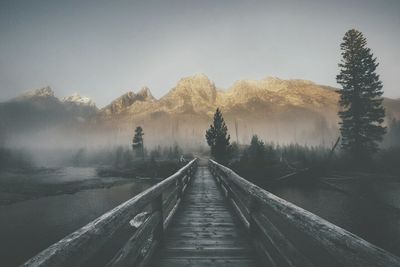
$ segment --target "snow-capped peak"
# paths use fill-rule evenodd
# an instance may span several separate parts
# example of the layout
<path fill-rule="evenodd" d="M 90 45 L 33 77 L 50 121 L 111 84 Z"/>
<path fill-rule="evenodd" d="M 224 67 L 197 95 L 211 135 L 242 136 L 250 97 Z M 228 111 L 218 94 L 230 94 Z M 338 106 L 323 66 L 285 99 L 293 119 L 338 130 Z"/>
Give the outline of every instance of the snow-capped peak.
<path fill-rule="evenodd" d="M 73 95 L 66 97 L 65 97 L 61 100 L 66 103 L 72 103 L 77 105 L 88 106 L 94 107 L 95 105 L 95 104 L 91 99 L 87 97 L 81 96 L 77 93 L 74 93 Z"/>

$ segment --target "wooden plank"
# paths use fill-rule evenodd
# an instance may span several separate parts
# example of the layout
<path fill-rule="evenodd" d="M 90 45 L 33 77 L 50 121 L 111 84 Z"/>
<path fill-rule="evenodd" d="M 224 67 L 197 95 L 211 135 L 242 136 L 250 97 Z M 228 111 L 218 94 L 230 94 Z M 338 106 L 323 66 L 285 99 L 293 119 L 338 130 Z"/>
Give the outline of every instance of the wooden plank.
<path fill-rule="evenodd" d="M 280 256 L 285 263 L 285 266 L 314 266 L 304 255 L 300 253 L 282 233 L 266 218 L 259 214 L 255 214 L 257 215 L 253 215 L 254 220 L 259 228 L 262 232 L 264 237 L 269 241 L 278 252 Z M 282 266 L 284 264 L 279 264 Z"/>
<path fill-rule="evenodd" d="M 167 248 L 162 251 L 161 258 L 197 258 L 216 257 L 220 257 L 225 258 L 223 257 L 236 258 L 248 258 L 248 256 L 252 254 L 252 248 L 226 248 L 220 247 L 218 248 L 205 248 L 201 250 L 194 249 L 188 248 L 187 249 L 183 248 L 173 249 L 175 248 Z"/>
<path fill-rule="evenodd" d="M 353 234 L 321 218 L 316 215 L 301 208 L 270 193 L 244 179 L 228 168 L 213 161 L 210 161 L 214 168 L 218 168 L 224 175 L 228 179 L 244 190 L 250 195 L 256 199 L 263 208 L 267 208 L 287 224 L 311 240 L 317 243 L 333 257 L 341 266 L 400 266 L 400 258 L 376 246 Z"/>
<path fill-rule="evenodd" d="M 211 228 L 212 227 L 220 228 L 227 227 L 231 227 L 235 226 L 235 224 L 231 222 L 216 222 L 212 220 L 209 222 L 201 222 L 197 220 L 194 221 L 184 222 L 176 220 L 176 222 L 174 222 L 174 226 L 177 227 L 181 228 L 184 227 L 190 227 L 192 230 L 194 226 L 199 227 L 207 227 L 207 229 Z"/>
<path fill-rule="evenodd" d="M 241 247 L 247 247 L 249 246 L 246 239 L 237 237 L 238 238 L 208 238 L 194 237 L 193 239 L 181 238 L 176 237 L 174 238 L 168 238 L 168 247 L 197 247 L 201 246 L 203 247 L 210 246 L 214 247 L 218 246 Z"/>
<path fill-rule="evenodd" d="M 177 198 L 178 196 L 178 188 L 174 187 L 174 188 L 166 197 L 163 201 L 163 204 L 164 210 L 168 210 L 168 207 L 173 203 L 172 207 L 173 205 L 174 207 Z"/>
<path fill-rule="evenodd" d="M 244 236 L 240 233 L 236 233 L 235 229 L 230 230 L 232 231 L 219 232 L 215 231 L 211 233 L 207 231 L 203 230 L 199 232 L 197 231 L 193 233 L 194 232 L 189 232 L 187 231 L 181 234 L 176 231 L 167 234 L 167 239 L 170 240 L 174 240 L 174 239 L 178 240 L 186 238 L 201 239 L 225 240 L 232 239 L 240 239 Z"/>
<path fill-rule="evenodd" d="M 274 258 L 271 254 L 271 251 L 266 248 L 264 244 L 263 244 L 257 240 L 252 240 L 253 246 L 256 249 L 258 256 L 264 264 L 264 266 L 277 267 L 282 267 L 277 264 L 275 259 Z"/>
<path fill-rule="evenodd" d="M 130 239 L 129 239 L 125 245 L 114 257 L 106 266 L 113 267 L 119 267 L 133 265 L 136 261 L 140 254 L 140 251 L 145 243 L 150 237 L 150 235 L 155 227 L 160 222 L 161 218 L 161 212 L 155 212 L 144 222 Z"/>
<path fill-rule="evenodd" d="M 180 206 L 169 227 L 166 231 L 164 246 L 160 248 L 155 258 L 152 266 L 246 266 L 257 266 L 255 255 L 247 239 L 245 231 L 239 227 L 239 223 L 238 219 L 234 217 L 228 205 L 217 186 L 209 171 L 206 167 L 199 167 L 190 187 L 188 187 L 187 192 L 182 199 Z"/>
<path fill-rule="evenodd" d="M 235 211 L 237 215 L 240 219 L 242 223 L 246 229 L 249 229 L 250 224 L 249 223 L 243 212 L 239 207 L 235 201 L 234 199 L 230 199 L 230 202 Z"/>
<path fill-rule="evenodd" d="M 178 199 L 175 205 L 171 210 L 167 216 L 164 222 L 164 227 L 165 229 L 168 228 L 168 227 L 180 204 L 181 200 L 182 199 Z"/>
<path fill-rule="evenodd" d="M 196 158 L 176 173 L 125 202 L 74 232 L 46 249 L 26 262 L 21 266 L 27 266 L 31 267 L 40 266 L 78 266 L 82 265 L 93 255 L 123 226 L 127 224 L 135 215 L 139 213 L 155 199 L 157 198 L 179 178 L 196 166 Z"/>
<path fill-rule="evenodd" d="M 152 259 L 154 254 L 155 254 L 156 250 L 160 245 L 156 240 L 155 243 L 154 241 L 148 250 L 147 253 L 144 258 L 141 262 L 139 266 L 141 267 L 145 267 L 150 266 L 150 263 Z"/>
<path fill-rule="evenodd" d="M 178 258 L 174 259 L 161 259 L 158 264 L 165 267 L 179 267 L 183 266 L 186 267 L 188 266 L 205 267 L 215 266 L 220 267 L 251 267 L 255 266 L 256 262 L 252 259 L 217 258 L 200 259 L 196 258 Z"/>

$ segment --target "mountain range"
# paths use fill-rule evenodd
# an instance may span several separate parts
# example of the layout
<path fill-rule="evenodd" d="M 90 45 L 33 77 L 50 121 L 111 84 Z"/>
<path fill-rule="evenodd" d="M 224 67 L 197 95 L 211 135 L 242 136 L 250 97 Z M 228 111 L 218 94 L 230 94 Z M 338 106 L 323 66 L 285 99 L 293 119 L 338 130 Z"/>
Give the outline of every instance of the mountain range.
<path fill-rule="evenodd" d="M 82 97 L 77 94 L 58 100 L 51 88 L 47 87 L 32 91 L 0 104 L 0 116 L 3 135 L 12 134 L 34 130 L 39 131 L 56 129 L 62 129 L 63 133 L 76 134 L 86 134 L 85 140 L 92 140 L 88 136 L 98 135 L 109 143 L 128 143 L 136 126 L 140 125 L 144 128 L 146 140 L 151 144 L 166 144 L 177 142 L 183 145 L 195 145 L 204 144 L 204 132 L 211 122 L 213 114 L 218 106 L 222 111 L 233 140 L 242 143 L 247 143 L 253 134 L 257 134 L 263 139 L 278 142 L 298 142 L 329 145 L 338 134 L 338 89 L 304 80 L 286 80 L 270 77 L 260 80 L 239 80 L 226 90 L 220 89 L 204 74 L 198 74 L 180 80 L 167 94 L 159 99 L 154 98 L 149 88 L 144 87 L 136 92 L 128 92 L 99 110 L 93 101 L 86 97 Z M 400 100 L 384 98 L 387 117 L 400 119 Z"/>
<path fill-rule="evenodd" d="M 77 94 L 65 98 L 61 100 L 55 96 L 54 92 L 49 86 L 29 92 L 25 93 L 6 102 L 0 103 L 0 116 L 1 130 L 0 134 L 5 135 L 14 135 L 28 131 L 38 131 L 55 127 L 60 125 L 72 124 L 85 121 L 89 118 L 96 115 L 98 110 L 94 102 L 87 98 L 82 97 Z"/>

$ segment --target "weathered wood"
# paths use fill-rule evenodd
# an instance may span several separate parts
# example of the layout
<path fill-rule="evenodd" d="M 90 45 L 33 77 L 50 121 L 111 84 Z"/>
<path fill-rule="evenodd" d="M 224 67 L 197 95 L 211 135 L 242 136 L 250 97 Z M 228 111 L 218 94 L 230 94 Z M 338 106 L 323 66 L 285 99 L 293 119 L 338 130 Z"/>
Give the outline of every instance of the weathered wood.
<path fill-rule="evenodd" d="M 240 208 L 234 199 L 231 199 L 229 200 L 232 206 L 238 217 L 241 221 L 243 225 L 244 225 L 246 229 L 249 229 L 250 227 L 250 223 L 245 216 L 242 209 Z"/>
<path fill-rule="evenodd" d="M 183 194 L 183 190 L 184 184 L 183 186 L 184 181 L 183 181 L 182 177 L 178 179 L 177 182 L 177 197 L 180 198 L 181 198 Z"/>
<path fill-rule="evenodd" d="M 42 252 L 24 264 L 24 266 L 82 266 L 97 251 L 137 214 L 144 211 L 151 211 L 150 216 L 136 231 L 109 263 L 109 266 L 123 266 L 130 265 L 143 266 L 151 264 L 162 266 L 253 266 L 259 264 L 253 253 L 255 247 L 259 257 L 268 266 L 400 266 L 399 258 L 332 224 L 264 190 L 242 178 L 231 170 L 211 160 L 210 171 L 204 167 L 199 168 L 195 175 L 196 161 L 195 159 L 175 174 L 115 208 Z M 323 253 L 323 257 L 315 258 L 305 246 L 309 246 Z M 151 261 L 153 254 L 157 253 L 158 262 Z M 141 253 L 145 245 L 147 249 L 145 254 Z M 237 227 L 240 220 L 244 228 Z M 231 209 L 239 216 L 232 216 Z M 222 190 L 228 201 L 224 200 Z M 252 241 L 253 247 L 251 247 L 248 239 Z M 302 238 L 299 246 L 299 237 Z M 303 241 L 307 244 L 302 247 Z"/>
<path fill-rule="evenodd" d="M 256 263 L 254 259 L 237 259 L 229 257 L 225 258 L 217 258 L 219 259 L 209 258 L 206 257 L 201 259 L 187 258 L 161 259 L 159 263 L 160 266 L 171 267 L 185 267 L 189 266 L 202 267 L 218 266 L 219 267 L 253 267 Z"/>
<path fill-rule="evenodd" d="M 156 241 L 154 241 L 151 245 L 147 252 L 146 256 L 144 258 L 140 263 L 139 266 L 141 267 L 145 267 L 149 266 L 154 254 L 159 246 L 160 246 L 158 242 Z"/>
<path fill-rule="evenodd" d="M 152 263 L 152 266 L 173 266 L 175 267 L 184 266 L 256 266 L 256 258 L 243 230 L 239 228 L 237 218 L 233 216 L 228 206 L 210 173 L 206 167 L 199 167 L 190 187 L 183 197 L 180 206 L 165 233 L 164 246 L 160 248 Z"/>
<path fill-rule="evenodd" d="M 242 218 L 245 225 L 247 225 L 246 228 L 248 228 L 250 217 L 250 212 L 249 207 L 251 207 L 251 205 L 249 205 L 248 196 L 246 197 L 243 193 L 239 192 L 239 190 L 234 189 L 234 185 L 224 182 L 224 188 L 230 192 L 230 194 L 229 194 L 232 199 L 234 208 L 238 210 L 237 212 L 238 216 Z"/>
<path fill-rule="evenodd" d="M 303 209 L 268 192 L 244 179 L 228 168 L 215 162 L 210 159 L 210 167 L 216 175 L 221 175 L 231 183 L 235 184 L 252 197 L 264 208 L 259 210 L 267 209 L 287 224 L 307 238 L 318 244 L 342 266 L 400 266 L 400 258 L 376 246 L 353 234 L 321 218 L 314 214 Z M 278 228 L 280 226 L 273 224 Z M 309 255 L 310 259 L 313 255 Z"/>
<path fill-rule="evenodd" d="M 181 199 L 178 199 L 174 206 L 171 210 L 167 217 L 166 218 L 164 222 L 164 229 L 168 228 L 169 225 L 179 206 L 181 201 Z"/>
<path fill-rule="evenodd" d="M 164 243 L 163 242 L 164 232 L 164 222 L 163 220 L 159 220 L 157 224 L 154 228 L 153 235 L 153 239 L 154 239 L 160 244 Z M 162 194 L 156 198 L 151 202 L 153 212 L 157 212 L 161 214 L 161 218 L 164 218 L 163 209 L 163 205 Z"/>
<path fill-rule="evenodd" d="M 276 226 L 272 224 L 269 220 L 260 214 L 252 215 L 254 223 L 258 224 L 257 225 L 258 229 L 260 229 L 263 235 L 273 246 L 278 252 L 285 263 L 285 266 L 314 266 L 304 255 L 300 253 L 282 233 L 278 230 Z M 279 266 L 283 266 L 282 264 Z"/>
<path fill-rule="evenodd" d="M 120 250 L 108 264 L 107 266 L 112 267 L 133 266 L 140 255 L 142 249 L 145 243 L 151 236 L 151 234 L 157 225 L 158 225 L 162 218 L 160 212 L 155 212 L 148 218 L 134 234 L 127 242 L 124 247 Z"/>
<path fill-rule="evenodd" d="M 165 198 L 163 202 L 164 220 L 169 216 L 169 214 L 176 204 L 176 203 L 178 199 L 178 188 L 175 188 L 169 195 L 169 196 Z"/>
<path fill-rule="evenodd" d="M 189 173 L 193 173 L 197 160 L 196 158 L 189 163 L 174 174 L 157 184 L 151 187 L 108 212 L 54 244 L 26 262 L 21 266 L 81 266 L 101 248 L 121 227 L 125 225 L 137 214 L 143 211 L 151 202 L 160 197 L 163 192 L 168 189 L 171 185 L 176 184 L 177 179 Z"/>
<path fill-rule="evenodd" d="M 281 267 L 276 263 L 276 259 L 271 255 L 271 251 L 270 250 L 266 248 L 264 244 L 258 240 L 252 240 L 253 247 L 254 247 L 257 252 L 258 256 L 260 259 L 264 264 L 264 266 L 277 267 Z"/>

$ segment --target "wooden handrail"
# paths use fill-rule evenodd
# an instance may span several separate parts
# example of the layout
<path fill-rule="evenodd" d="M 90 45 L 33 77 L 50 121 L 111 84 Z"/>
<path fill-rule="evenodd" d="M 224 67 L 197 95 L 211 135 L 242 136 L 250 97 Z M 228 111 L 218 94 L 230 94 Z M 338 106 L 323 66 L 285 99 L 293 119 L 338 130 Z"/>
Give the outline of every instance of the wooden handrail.
<path fill-rule="evenodd" d="M 21 266 L 84 266 L 87 261 L 91 259 L 114 235 L 122 227 L 128 225 L 130 220 L 134 218 L 137 214 L 144 212 L 149 212 L 147 219 L 139 227 L 128 241 L 107 264 L 109 266 L 124 266 L 126 262 L 134 266 L 140 266 L 149 259 L 152 255 L 141 255 L 143 247 L 147 243 L 142 240 L 149 240 L 147 254 L 152 253 L 159 244 L 162 243 L 162 238 L 164 229 L 175 212 L 185 189 L 193 176 L 197 167 L 197 159 L 194 159 L 174 174 L 123 203 L 54 244 L 49 247 L 26 262 Z M 168 201 L 163 201 L 164 197 Z M 166 195 L 169 190 L 170 194 Z"/>
<path fill-rule="evenodd" d="M 220 185 L 236 213 L 248 231 L 258 253 L 265 262 L 272 266 L 380 266 L 384 267 L 393 266 L 400 266 L 400 258 L 333 224 L 303 209 L 268 192 L 244 179 L 230 169 L 210 159 L 209 164 L 210 170 Z"/>

